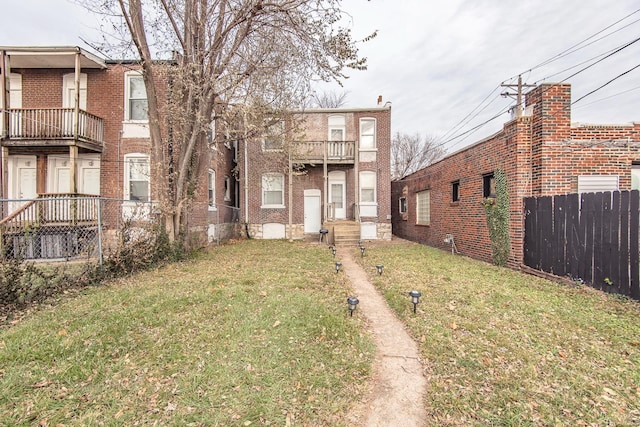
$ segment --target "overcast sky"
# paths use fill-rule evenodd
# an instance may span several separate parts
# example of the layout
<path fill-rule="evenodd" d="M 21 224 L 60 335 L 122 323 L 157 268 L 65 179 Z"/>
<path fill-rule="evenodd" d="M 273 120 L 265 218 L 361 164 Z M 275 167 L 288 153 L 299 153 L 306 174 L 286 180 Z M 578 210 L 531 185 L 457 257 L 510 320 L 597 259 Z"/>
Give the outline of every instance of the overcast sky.
<path fill-rule="evenodd" d="M 506 113 L 474 131 L 470 130 L 503 111 L 514 101 L 499 94 L 508 90 L 499 85 L 516 83 L 519 73 L 526 84 L 567 81 L 572 84 L 573 102 L 572 121 L 602 124 L 640 122 L 640 68 L 630 70 L 640 64 L 640 40 L 616 53 L 612 52 L 640 37 L 640 3 L 636 0 L 562 0 L 550 1 L 528 0 L 345 0 L 342 4 L 351 17 L 347 22 L 357 40 L 378 29 L 377 38 L 361 45 L 360 53 L 368 58 L 368 71 L 352 71 L 343 88 L 332 88 L 335 92 L 348 91 L 347 107 L 374 106 L 379 94 L 392 103 L 392 131 L 432 136 L 445 143 L 447 149 L 454 151 L 490 135 L 500 129 L 510 116 Z M 97 19 L 69 0 L 19 0 L 3 5 L 3 22 L 0 28 L 0 45 L 77 45 L 88 48 L 81 39 L 96 40 Z M 613 79 L 611 83 L 590 95 L 586 95 Z M 581 71 L 598 60 L 603 61 Z"/>

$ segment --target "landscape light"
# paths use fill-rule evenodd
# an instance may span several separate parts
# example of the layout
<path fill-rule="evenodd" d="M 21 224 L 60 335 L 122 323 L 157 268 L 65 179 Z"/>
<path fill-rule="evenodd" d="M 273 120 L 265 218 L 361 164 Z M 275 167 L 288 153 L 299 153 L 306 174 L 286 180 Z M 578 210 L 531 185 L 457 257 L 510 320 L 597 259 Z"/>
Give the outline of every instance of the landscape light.
<path fill-rule="evenodd" d="M 360 246 L 360 250 L 361 250 L 362 257 L 364 257 L 365 252 L 365 248 L 364 246 Z"/>
<path fill-rule="evenodd" d="M 378 274 L 381 275 L 383 271 L 383 267 L 385 267 L 381 264 L 377 264 L 376 267 Z"/>
<path fill-rule="evenodd" d="M 332 252 L 334 257 L 336 256 L 336 252 L 337 252 L 336 248 L 333 246 L 332 245 L 331 250 Z"/>
<path fill-rule="evenodd" d="M 416 307 L 419 302 L 421 295 L 421 293 L 420 292 L 416 290 L 413 290 L 409 292 L 410 298 L 411 296 L 411 302 L 413 303 L 414 309 L 413 307 L 413 312 L 416 313 Z"/>
<path fill-rule="evenodd" d="M 341 262 L 336 262 L 335 265 L 336 273 L 340 273 L 339 272 L 341 268 L 342 264 Z"/>
<path fill-rule="evenodd" d="M 358 306 L 359 301 L 357 297 L 349 297 L 347 300 L 349 312 L 351 317 L 353 315 L 353 311 L 355 311 L 357 304 Z"/>

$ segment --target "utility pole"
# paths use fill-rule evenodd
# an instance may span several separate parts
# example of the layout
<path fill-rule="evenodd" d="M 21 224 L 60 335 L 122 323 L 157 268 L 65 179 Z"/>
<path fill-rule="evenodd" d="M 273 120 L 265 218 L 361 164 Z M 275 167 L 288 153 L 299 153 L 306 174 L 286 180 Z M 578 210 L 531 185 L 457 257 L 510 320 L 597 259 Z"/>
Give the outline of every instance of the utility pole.
<path fill-rule="evenodd" d="M 515 96 L 517 104 L 516 105 L 516 117 L 518 118 L 522 117 L 522 97 L 523 93 L 522 92 L 523 88 L 535 87 L 537 85 L 523 84 L 521 75 L 518 75 L 518 81 L 517 85 L 511 84 L 510 85 L 506 84 L 501 84 L 502 87 L 511 88 L 517 88 L 517 93 L 515 94 L 507 92 L 500 94 L 503 96 L 508 96 L 512 97 Z"/>

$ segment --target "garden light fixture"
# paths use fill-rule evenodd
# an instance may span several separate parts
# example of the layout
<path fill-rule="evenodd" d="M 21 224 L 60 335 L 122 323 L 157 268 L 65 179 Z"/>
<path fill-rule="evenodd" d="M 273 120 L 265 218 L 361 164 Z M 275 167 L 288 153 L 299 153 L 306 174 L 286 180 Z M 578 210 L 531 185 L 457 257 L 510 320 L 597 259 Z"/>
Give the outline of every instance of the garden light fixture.
<path fill-rule="evenodd" d="M 331 248 L 331 250 L 334 257 L 336 256 L 337 249 L 336 251 L 336 249 L 333 245 Z"/>
<path fill-rule="evenodd" d="M 377 264 L 376 267 L 377 271 L 379 275 L 382 275 L 383 269 L 384 266 L 381 264 Z"/>
<path fill-rule="evenodd" d="M 420 292 L 416 290 L 413 290 L 409 292 L 410 298 L 411 296 L 411 301 L 413 304 L 413 312 L 416 313 L 416 309 L 417 305 L 420 301 L 421 294 Z"/>
<path fill-rule="evenodd" d="M 363 258 L 365 254 L 365 247 L 361 245 L 360 248 L 362 256 Z"/>
<path fill-rule="evenodd" d="M 342 264 L 341 262 L 336 262 L 335 265 L 336 273 L 340 273 L 339 272 L 341 268 Z"/>
<path fill-rule="evenodd" d="M 349 297 L 347 300 L 349 312 L 351 317 L 353 315 L 353 311 L 355 311 L 357 304 L 358 306 L 359 301 L 357 297 Z"/>

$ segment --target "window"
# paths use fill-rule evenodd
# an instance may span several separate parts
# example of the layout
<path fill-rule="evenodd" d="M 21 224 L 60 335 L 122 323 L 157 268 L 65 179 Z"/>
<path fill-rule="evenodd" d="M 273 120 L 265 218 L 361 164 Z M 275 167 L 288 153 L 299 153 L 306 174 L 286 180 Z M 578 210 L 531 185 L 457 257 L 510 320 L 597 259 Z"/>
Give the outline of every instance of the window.
<path fill-rule="evenodd" d="M 631 172 L 631 190 L 640 190 L 640 163 L 635 163 L 635 161 L 632 165 Z"/>
<path fill-rule="evenodd" d="M 406 197 L 400 197 L 399 200 L 399 213 L 402 214 L 406 214 L 407 212 L 407 204 Z"/>
<path fill-rule="evenodd" d="M 424 190 L 416 194 L 416 223 L 419 225 L 430 225 L 430 190 Z"/>
<path fill-rule="evenodd" d="M 132 201 L 139 201 L 146 202 L 150 201 L 150 179 L 149 158 L 147 155 L 139 154 L 137 155 L 133 155 L 125 156 L 125 199 Z"/>
<path fill-rule="evenodd" d="M 229 176 L 225 176 L 224 187 L 225 191 L 224 200 L 226 201 L 230 201 L 231 199 L 231 195 L 230 197 L 231 191 L 231 179 Z"/>
<path fill-rule="evenodd" d="M 268 125 L 263 136 L 263 140 L 262 145 L 264 151 L 281 151 L 284 147 L 284 123 L 282 120 L 278 120 L 271 124 Z"/>
<path fill-rule="evenodd" d="M 215 171 L 211 169 L 209 169 L 208 174 L 208 202 L 209 210 L 216 210 L 215 197 Z"/>
<path fill-rule="evenodd" d="M 146 90 L 142 74 L 137 73 L 126 74 L 126 89 L 125 112 L 125 120 L 130 121 L 148 121 L 148 108 Z"/>
<path fill-rule="evenodd" d="M 374 172 L 362 171 L 364 172 L 360 172 L 360 203 L 376 203 L 376 173 Z"/>
<path fill-rule="evenodd" d="M 345 115 L 333 115 L 328 117 L 328 126 L 329 130 L 328 139 L 330 141 L 345 141 L 345 135 L 346 131 L 345 124 Z"/>
<path fill-rule="evenodd" d="M 273 207 L 284 208 L 284 176 L 281 174 L 266 174 L 262 176 L 262 207 Z"/>
<path fill-rule="evenodd" d="M 615 191 L 619 189 L 619 175 L 582 175 L 578 177 L 578 193 L 602 192 L 609 191 Z"/>
<path fill-rule="evenodd" d="M 376 149 L 376 136 L 375 127 L 376 123 L 375 119 L 360 119 L 360 149 Z"/>
<path fill-rule="evenodd" d="M 495 181 L 494 174 L 492 171 L 491 173 L 483 175 L 483 197 L 486 198 L 491 197 L 495 197 Z"/>
<path fill-rule="evenodd" d="M 459 180 L 452 182 L 452 202 L 459 202 L 460 198 L 460 194 L 459 192 L 460 188 L 460 184 Z"/>

